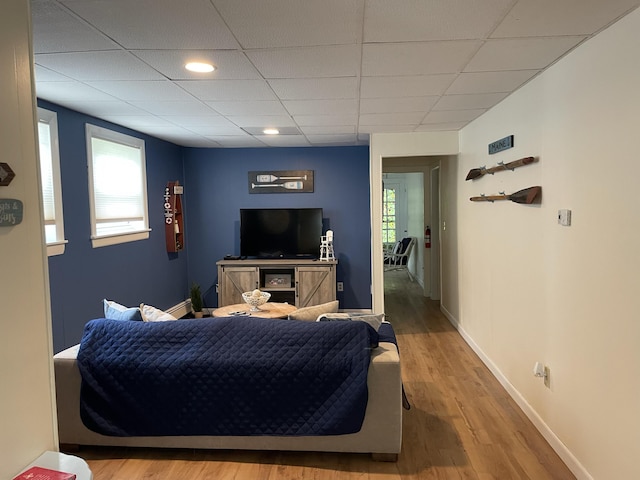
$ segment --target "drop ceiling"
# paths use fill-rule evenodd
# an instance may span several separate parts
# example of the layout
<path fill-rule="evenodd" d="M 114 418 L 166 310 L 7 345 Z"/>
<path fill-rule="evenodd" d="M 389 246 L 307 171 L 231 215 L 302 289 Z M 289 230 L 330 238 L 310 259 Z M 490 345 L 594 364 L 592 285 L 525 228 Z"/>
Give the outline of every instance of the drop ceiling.
<path fill-rule="evenodd" d="M 168 0 L 31 0 L 37 97 L 183 146 L 231 148 L 235 147 L 367 145 L 371 133 L 460 130 L 587 39 L 639 6 L 639 0 Z M 217 70 L 203 75 L 184 70 L 187 61 L 210 61 Z M 270 136 L 261 133 L 264 127 L 280 128 L 282 135 Z"/>

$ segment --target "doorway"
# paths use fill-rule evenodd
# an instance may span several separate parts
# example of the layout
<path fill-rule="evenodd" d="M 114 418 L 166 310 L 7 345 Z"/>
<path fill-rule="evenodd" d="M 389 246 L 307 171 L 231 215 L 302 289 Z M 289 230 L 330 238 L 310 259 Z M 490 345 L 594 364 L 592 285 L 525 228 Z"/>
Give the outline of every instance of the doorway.
<path fill-rule="evenodd" d="M 397 172 L 383 172 L 383 243 L 386 248 L 390 248 L 397 242 L 409 236 L 417 240 L 408 260 L 407 271 L 401 272 L 404 276 L 408 275 L 408 279 L 417 283 L 425 296 L 429 293 L 429 275 L 425 273 L 425 251 L 422 247 L 425 222 L 425 209 L 428 204 L 428 198 L 425 194 L 425 172 L 415 171 Z M 389 275 L 384 275 L 382 280 L 387 281 Z"/>

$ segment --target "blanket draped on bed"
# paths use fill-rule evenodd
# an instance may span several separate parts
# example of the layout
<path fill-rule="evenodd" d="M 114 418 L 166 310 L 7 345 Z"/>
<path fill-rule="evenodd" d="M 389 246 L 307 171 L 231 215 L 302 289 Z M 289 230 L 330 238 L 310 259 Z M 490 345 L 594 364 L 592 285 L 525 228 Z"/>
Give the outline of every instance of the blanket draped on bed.
<path fill-rule="evenodd" d="M 367 376 L 372 346 L 377 346 L 378 334 L 364 322 L 309 322 L 235 317 L 148 323 L 99 319 L 90 321 L 85 328 L 78 356 L 78 365 L 82 376 L 81 397 L 81 417 L 88 429 L 110 436 L 263 435 L 291 436 L 348 434 L 360 431 L 364 417 L 367 401 Z"/>

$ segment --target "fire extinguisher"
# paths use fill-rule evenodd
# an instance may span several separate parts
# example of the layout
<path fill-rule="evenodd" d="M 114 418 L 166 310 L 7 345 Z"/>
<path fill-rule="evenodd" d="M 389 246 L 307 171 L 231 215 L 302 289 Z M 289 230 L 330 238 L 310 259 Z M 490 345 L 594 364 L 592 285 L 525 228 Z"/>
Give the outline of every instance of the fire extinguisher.
<path fill-rule="evenodd" d="M 427 226 L 425 230 L 425 234 L 424 238 L 425 242 L 425 248 L 431 248 L 431 231 L 430 226 Z"/>

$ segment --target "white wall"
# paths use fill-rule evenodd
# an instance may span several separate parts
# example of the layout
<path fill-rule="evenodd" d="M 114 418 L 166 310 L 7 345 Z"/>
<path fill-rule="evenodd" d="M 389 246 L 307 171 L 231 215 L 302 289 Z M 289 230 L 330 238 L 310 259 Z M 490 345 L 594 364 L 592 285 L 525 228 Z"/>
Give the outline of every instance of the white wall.
<path fill-rule="evenodd" d="M 450 249 L 458 251 L 458 279 L 447 278 L 442 291 L 459 291 L 459 304 L 444 294 L 443 308 L 563 456 L 578 477 L 607 480 L 640 478 L 640 293 L 640 202 L 637 193 L 640 179 L 640 41 L 640 11 L 635 11 L 584 45 L 460 132 L 460 150 L 458 172 L 442 175 L 446 190 L 457 197 L 458 238 L 448 240 Z M 510 202 L 472 203 L 467 198 L 482 193 L 512 192 L 535 184 L 543 187 L 542 205 L 528 207 Z M 540 158 L 537 164 L 473 181 L 464 181 L 468 169 L 532 155 Z M 487 143 L 514 133 L 516 148 L 491 156 L 487 155 Z M 551 389 L 531 373 L 536 360 L 551 367 Z M 557 210 L 568 207 L 573 213 L 572 227 L 557 225 Z"/>
<path fill-rule="evenodd" d="M 24 205 L 24 220 L 20 225 L 0 228 L 0 415 L 0 478 L 11 478 L 44 451 L 57 449 L 57 430 L 54 417 L 51 326 L 48 296 L 47 260 L 44 248 L 36 149 L 29 1 L 24 0 L 3 0 L 0 18 L 0 102 L 0 143 L 2 150 L 0 161 L 9 164 L 17 175 L 9 186 L 0 187 L 0 198 L 20 199 Z"/>

